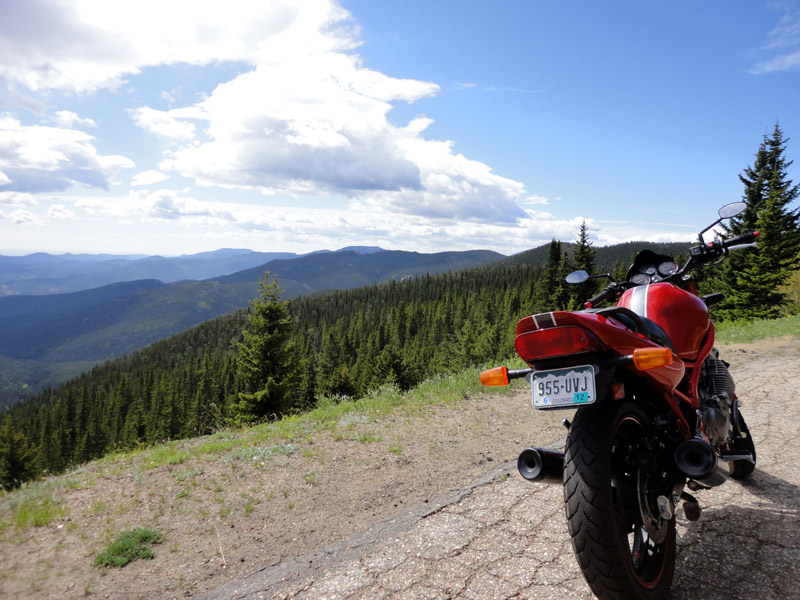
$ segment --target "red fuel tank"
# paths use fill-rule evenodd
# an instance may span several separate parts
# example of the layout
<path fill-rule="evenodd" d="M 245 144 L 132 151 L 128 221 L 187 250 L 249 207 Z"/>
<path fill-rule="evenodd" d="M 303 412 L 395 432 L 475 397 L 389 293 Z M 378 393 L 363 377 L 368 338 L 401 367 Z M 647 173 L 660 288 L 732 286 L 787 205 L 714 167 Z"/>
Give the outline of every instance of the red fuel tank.
<path fill-rule="evenodd" d="M 693 360 L 697 357 L 701 344 L 707 333 L 710 325 L 707 306 L 700 298 L 670 283 L 662 282 L 632 288 L 624 292 L 617 304 L 657 323 L 665 331 L 672 342 L 677 355 L 683 359 Z"/>

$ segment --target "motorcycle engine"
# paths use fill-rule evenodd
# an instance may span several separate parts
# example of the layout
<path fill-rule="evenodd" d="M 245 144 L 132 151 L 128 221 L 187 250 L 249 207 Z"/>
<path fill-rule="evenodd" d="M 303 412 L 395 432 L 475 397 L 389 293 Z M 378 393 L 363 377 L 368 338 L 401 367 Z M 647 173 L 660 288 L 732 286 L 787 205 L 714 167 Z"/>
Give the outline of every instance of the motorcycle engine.
<path fill-rule="evenodd" d="M 698 384 L 698 393 L 701 406 L 702 420 L 710 442 L 715 447 L 727 440 L 730 429 L 730 420 L 735 392 L 735 384 L 728 370 L 728 363 L 719 359 L 718 352 L 715 348 L 704 362 L 702 368 Z"/>

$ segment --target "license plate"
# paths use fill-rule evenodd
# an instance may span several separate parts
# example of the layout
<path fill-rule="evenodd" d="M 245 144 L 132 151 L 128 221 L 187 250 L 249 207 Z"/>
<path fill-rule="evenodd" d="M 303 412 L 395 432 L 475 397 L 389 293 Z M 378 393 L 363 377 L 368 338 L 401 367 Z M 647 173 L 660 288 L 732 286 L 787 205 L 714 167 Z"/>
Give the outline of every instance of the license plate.
<path fill-rule="evenodd" d="M 533 406 L 538 409 L 557 408 L 568 408 L 592 403 L 596 400 L 594 368 L 590 365 L 534 372 L 531 377 L 532 399 Z"/>

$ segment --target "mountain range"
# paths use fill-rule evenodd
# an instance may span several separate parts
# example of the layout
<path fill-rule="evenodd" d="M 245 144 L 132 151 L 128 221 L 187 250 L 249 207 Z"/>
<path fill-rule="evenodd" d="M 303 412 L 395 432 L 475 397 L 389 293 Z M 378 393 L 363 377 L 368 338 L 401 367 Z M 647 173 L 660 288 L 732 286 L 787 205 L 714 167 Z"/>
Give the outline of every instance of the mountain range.
<path fill-rule="evenodd" d="M 291 258 L 274 258 L 257 266 L 230 273 L 231 265 L 251 262 L 264 254 L 245 251 L 225 250 L 184 258 L 167 259 L 157 258 L 31 255 L 16 263 L 28 270 L 30 288 L 35 288 L 37 281 L 57 279 L 74 285 L 96 278 L 135 273 L 145 274 L 150 278 L 116 282 L 98 287 L 67 293 L 31 295 L 5 295 L 0 301 L 0 406 L 9 404 L 79 373 L 97 363 L 125 354 L 222 314 L 246 307 L 257 295 L 266 270 L 277 276 L 285 298 L 335 289 L 346 289 L 422 275 L 463 269 L 497 261 L 505 256 L 489 251 L 441 252 L 433 254 L 352 247 L 333 252 L 324 251 Z M 213 268 L 219 271 L 214 276 L 198 281 L 167 282 L 154 278 L 154 274 L 202 272 Z M 70 275 L 52 278 L 60 263 Z M 40 279 L 33 276 L 37 271 L 44 276 Z M 200 269 L 197 263 L 209 262 Z"/>

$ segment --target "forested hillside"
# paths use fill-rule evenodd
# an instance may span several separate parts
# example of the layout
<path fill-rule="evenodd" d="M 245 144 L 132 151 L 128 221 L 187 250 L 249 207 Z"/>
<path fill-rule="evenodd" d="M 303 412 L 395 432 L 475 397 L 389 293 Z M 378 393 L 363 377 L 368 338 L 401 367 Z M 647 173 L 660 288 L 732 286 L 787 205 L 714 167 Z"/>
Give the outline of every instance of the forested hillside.
<path fill-rule="evenodd" d="M 213 279 L 166 285 L 158 280 L 145 280 L 114 284 L 73 293 L 38 296 L 0 296 L 0 405 L 0 409 L 78 374 L 94 364 L 131 352 L 212 318 L 244 307 L 258 292 L 258 285 L 266 269 L 280 277 L 287 298 L 326 290 L 358 287 L 378 282 L 461 269 L 494 262 L 504 256 L 488 251 L 441 252 L 430 254 L 357 248 L 352 250 L 316 253 L 291 260 L 277 259 L 257 267 Z"/>

